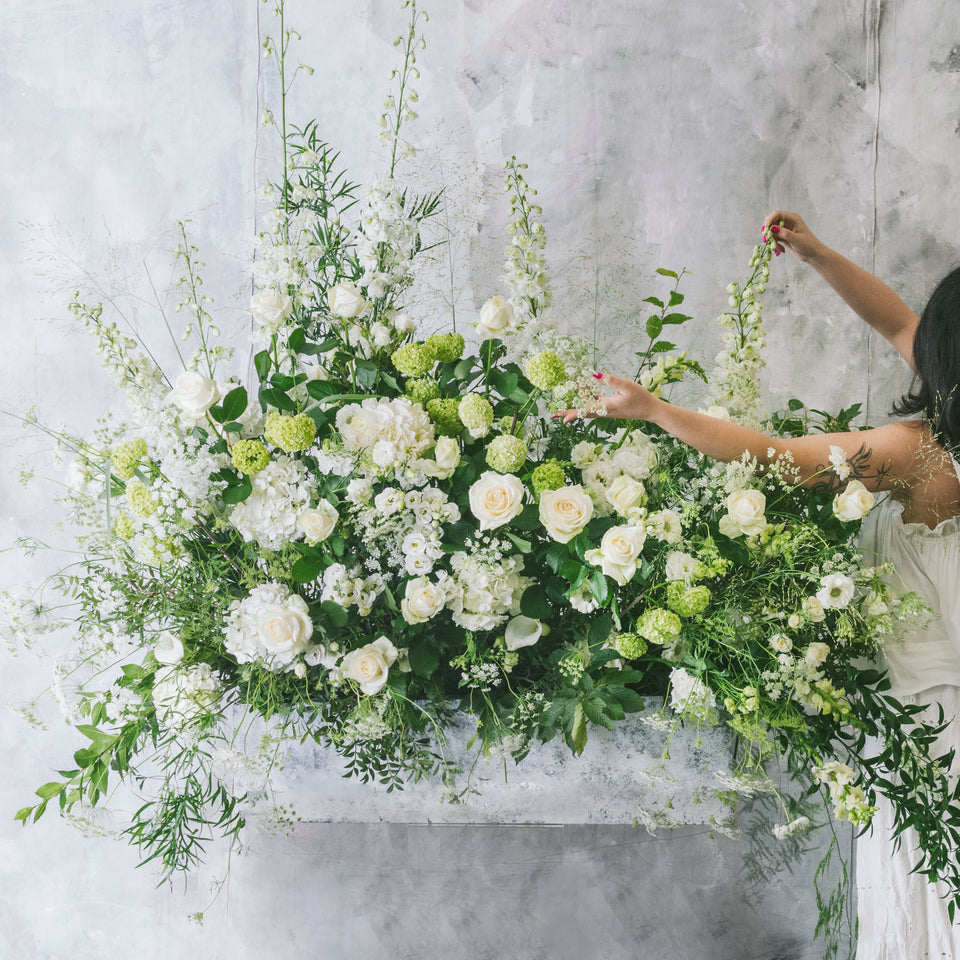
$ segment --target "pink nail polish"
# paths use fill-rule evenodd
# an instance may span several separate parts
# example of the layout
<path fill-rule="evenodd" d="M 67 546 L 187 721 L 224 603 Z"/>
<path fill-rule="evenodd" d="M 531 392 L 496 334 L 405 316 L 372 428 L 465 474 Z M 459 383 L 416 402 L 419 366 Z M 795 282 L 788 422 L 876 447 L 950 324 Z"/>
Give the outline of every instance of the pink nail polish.
<path fill-rule="evenodd" d="M 603 375 L 601 372 L 596 372 L 593 374 L 594 378 L 599 380 L 602 379 Z"/>

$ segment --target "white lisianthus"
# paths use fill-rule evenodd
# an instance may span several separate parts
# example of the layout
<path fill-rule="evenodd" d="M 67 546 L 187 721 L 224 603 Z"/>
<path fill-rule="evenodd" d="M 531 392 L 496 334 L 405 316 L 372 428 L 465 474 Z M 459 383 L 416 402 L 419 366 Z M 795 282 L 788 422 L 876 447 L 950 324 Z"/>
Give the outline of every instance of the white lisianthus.
<path fill-rule="evenodd" d="M 778 653 L 789 653 L 793 646 L 793 642 L 789 637 L 782 633 L 777 633 L 769 638 L 769 644 L 774 651 Z"/>
<path fill-rule="evenodd" d="M 593 501 L 580 485 L 571 485 L 552 490 L 544 491 L 540 498 L 539 511 L 540 519 L 552 539 L 566 544 L 584 529 L 594 513 Z"/>
<path fill-rule="evenodd" d="M 396 661 L 398 654 L 397 648 L 385 637 L 382 636 L 375 641 L 345 655 L 339 665 L 340 672 L 346 678 L 356 681 L 363 693 L 369 696 L 377 694 L 386 683 L 390 666 Z"/>
<path fill-rule="evenodd" d="M 646 536 L 644 528 L 640 525 L 630 525 L 612 526 L 604 535 L 599 548 L 587 551 L 584 555 L 586 561 L 596 566 L 600 566 L 603 573 L 609 576 L 622 586 L 631 580 L 637 570 Z"/>
<path fill-rule="evenodd" d="M 689 584 L 704 576 L 706 572 L 706 567 L 700 560 L 688 553 L 681 551 L 671 551 L 667 557 L 665 567 L 665 576 L 668 581 L 681 581 Z"/>
<path fill-rule="evenodd" d="M 818 665 L 824 663 L 829 655 L 830 649 L 828 644 L 821 642 L 813 642 L 808 645 L 804 655 L 807 662 L 813 664 Z"/>
<path fill-rule="evenodd" d="M 845 490 L 835 496 L 833 503 L 833 514 L 843 522 L 850 522 L 861 519 L 871 510 L 875 502 L 875 496 L 858 480 L 851 480 Z"/>
<path fill-rule="evenodd" d="M 401 610 L 404 620 L 410 624 L 423 623 L 433 618 L 444 608 L 448 598 L 448 593 L 444 582 L 434 583 L 425 576 L 421 576 L 407 582 L 405 589 L 405 595 L 401 602 Z"/>
<path fill-rule="evenodd" d="M 316 508 L 308 508 L 302 511 L 297 518 L 297 528 L 304 536 L 307 543 L 315 544 L 326 540 L 334 530 L 339 517 L 338 511 L 325 499 L 320 501 Z"/>
<path fill-rule="evenodd" d="M 248 311 L 262 328 L 271 333 L 276 333 L 292 312 L 292 298 L 286 294 L 281 294 L 273 288 L 268 288 L 260 291 L 252 297 Z"/>
<path fill-rule="evenodd" d="M 219 400 L 221 395 L 216 383 L 195 371 L 182 371 L 178 377 L 173 389 L 167 396 L 167 401 L 176 405 L 182 412 L 185 420 L 195 423 L 203 419 L 211 407 Z"/>
<path fill-rule="evenodd" d="M 628 517 L 640 510 L 647 500 L 646 492 L 642 483 L 630 476 L 623 474 L 613 480 L 605 492 L 606 498 L 620 516 Z"/>
<path fill-rule="evenodd" d="M 154 648 L 154 655 L 158 663 L 167 666 L 173 666 L 180 662 L 184 655 L 184 646 L 180 638 L 168 631 L 164 631 L 158 638 Z"/>
<path fill-rule="evenodd" d="M 333 315 L 343 319 L 352 319 L 361 315 L 367 309 L 367 304 L 358 286 L 351 281 L 343 280 L 327 289 L 327 302 L 330 310 Z"/>
<path fill-rule="evenodd" d="M 816 598 L 823 608 L 843 609 L 850 603 L 854 594 L 854 583 L 852 579 L 842 574 L 834 573 L 822 577 L 820 581 L 821 589 L 816 593 Z"/>
<path fill-rule="evenodd" d="M 544 625 L 538 620 L 521 615 L 517 615 L 510 620 L 506 626 L 504 639 L 508 650 L 512 651 L 535 644 L 544 632 Z"/>
<path fill-rule="evenodd" d="M 645 523 L 648 533 L 660 541 L 673 544 L 680 541 L 682 534 L 682 521 L 680 515 L 672 510 L 666 509 L 647 516 Z"/>
<path fill-rule="evenodd" d="M 254 588 L 248 597 L 234 601 L 231 606 L 225 631 L 225 648 L 239 663 L 261 662 L 270 670 L 279 671 L 292 669 L 299 655 L 305 651 L 313 633 L 313 626 L 306 601 L 283 585 L 276 583 L 267 583 Z"/>
<path fill-rule="evenodd" d="M 515 332 L 516 328 L 516 321 L 514 308 L 510 302 L 499 296 L 495 296 L 484 303 L 477 319 L 474 323 L 475 328 L 485 339 L 500 338 Z"/>
<path fill-rule="evenodd" d="M 356 506 L 361 506 L 369 503 L 373 495 L 373 486 L 372 481 L 368 478 L 363 477 L 351 479 L 347 487 L 346 498 L 350 503 Z"/>
<path fill-rule="evenodd" d="M 445 436 L 439 438 L 435 445 L 432 459 L 414 461 L 412 466 L 421 469 L 429 477 L 441 479 L 448 479 L 452 476 L 460 462 L 460 446 L 457 440 Z"/>
<path fill-rule="evenodd" d="M 727 513 L 719 522 L 720 532 L 732 539 L 743 535 L 754 536 L 763 532 L 768 525 L 764 514 L 766 503 L 763 493 L 753 489 L 739 489 L 734 491 L 727 497 L 726 504 Z"/>
<path fill-rule="evenodd" d="M 469 501 L 472 512 L 479 521 L 480 530 L 492 529 L 505 525 L 523 510 L 524 487 L 519 478 L 511 474 L 500 474 L 494 471 L 485 471 L 478 480 L 473 483 L 469 490 Z"/>

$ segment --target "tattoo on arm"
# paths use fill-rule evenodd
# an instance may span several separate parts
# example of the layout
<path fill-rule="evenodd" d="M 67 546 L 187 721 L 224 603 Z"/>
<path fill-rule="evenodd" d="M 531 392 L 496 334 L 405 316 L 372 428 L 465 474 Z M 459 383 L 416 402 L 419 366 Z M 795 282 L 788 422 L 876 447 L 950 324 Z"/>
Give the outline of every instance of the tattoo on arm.
<path fill-rule="evenodd" d="M 848 456 L 846 461 L 850 471 L 849 475 L 842 481 L 830 463 L 818 465 L 817 472 L 822 474 L 810 485 L 810 489 L 825 493 L 835 493 L 843 489 L 850 480 L 861 480 L 870 479 L 878 481 L 883 481 L 891 476 L 891 468 L 888 463 L 872 464 L 873 450 L 862 443 L 860 447 L 855 453 Z"/>

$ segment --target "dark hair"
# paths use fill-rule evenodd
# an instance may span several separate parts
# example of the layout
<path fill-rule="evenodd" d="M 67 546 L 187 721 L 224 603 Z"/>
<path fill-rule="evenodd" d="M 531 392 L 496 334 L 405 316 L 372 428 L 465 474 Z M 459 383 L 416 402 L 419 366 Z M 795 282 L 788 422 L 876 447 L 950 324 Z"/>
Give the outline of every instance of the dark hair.
<path fill-rule="evenodd" d="M 893 405 L 892 412 L 899 416 L 922 414 L 929 423 L 936 441 L 950 451 L 960 447 L 960 335 L 960 267 L 945 277 L 935 289 L 921 315 L 913 343 L 914 379 L 908 392 Z"/>

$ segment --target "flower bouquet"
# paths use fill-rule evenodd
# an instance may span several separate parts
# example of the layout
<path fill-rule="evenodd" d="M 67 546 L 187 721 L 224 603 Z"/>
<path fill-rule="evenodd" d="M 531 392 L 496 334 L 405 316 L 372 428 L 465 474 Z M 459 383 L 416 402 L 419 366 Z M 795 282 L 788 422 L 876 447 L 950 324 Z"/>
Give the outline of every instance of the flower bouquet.
<path fill-rule="evenodd" d="M 224 771 L 253 763 L 238 746 L 247 726 L 266 725 L 268 747 L 309 738 L 343 754 L 350 774 L 394 788 L 425 775 L 455 779 L 459 761 L 441 750 L 443 728 L 456 711 L 476 717 L 478 746 L 522 759 L 535 741 L 562 737 L 576 755 L 586 748 L 590 726 L 610 728 L 655 695 L 688 723 L 727 723 L 741 739 L 740 770 L 755 776 L 778 750 L 811 793 L 822 792 L 839 816 L 866 825 L 878 791 L 895 801 L 899 825 L 914 824 L 923 840 L 923 869 L 940 873 L 960 897 L 952 834 L 960 809 L 930 747 L 936 732 L 884 693 L 885 680 L 863 661 L 925 611 L 915 597 L 894 595 L 878 567 L 864 568 L 854 541 L 873 497 L 854 480 L 833 498 L 799 486 L 788 457 L 762 471 L 749 459 L 717 464 L 648 425 L 599 420 L 562 425 L 550 412 L 604 402 L 585 339 L 552 330 L 541 211 L 516 159 L 504 168 L 511 218 L 503 286 L 478 309 L 472 329 L 428 328 L 406 300 L 443 197 L 412 194 L 398 179 L 403 124 L 413 118 L 421 14 L 410 0 L 410 24 L 398 41 L 403 60 L 380 129 L 392 156 L 386 176 L 364 191 L 348 180 L 314 122 L 297 129 L 282 122 L 283 172 L 266 191 L 271 206 L 254 265 L 252 384 L 230 374 L 230 356 L 208 314 L 195 250 L 182 224 L 178 257 L 191 353 L 178 373 L 164 371 L 95 304 L 78 295 L 70 309 L 95 338 L 102 363 L 125 391 L 130 421 L 102 428 L 95 439 L 61 438 L 72 454 L 70 504 L 84 558 L 52 579 L 69 608 L 5 599 L 12 637 L 70 624 L 73 648 L 57 663 L 54 690 L 83 740 L 71 767 L 42 787 L 19 819 L 98 803 L 119 780 L 142 797 L 126 834 L 166 874 L 192 866 L 212 833 L 235 837 L 243 826 L 246 795 Z M 769 273 L 770 248 L 754 250 L 747 280 L 730 285 L 725 347 L 709 385 L 712 413 L 759 425 L 763 332 L 759 302 Z M 658 395 L 684 377 L 705 372 L 663 335 L 687 322 L 677 272 L 660 269 L 663 291 L 648 297 L 632 373 Z M 857 407 L 830 418 L 793 403 L 789 413 L 766 420 L 770 430 L 848 429 Z M 291 37 L 280 0 L 280 41 L 265 44 L 283 70 Z M 800 824 L 793 801 L 784 800 L 784 833 Z M 259 772 L 268 774 L 272 756 L 254 751 Z M 844 477 L 838 456 L 823 473 Z"/>

